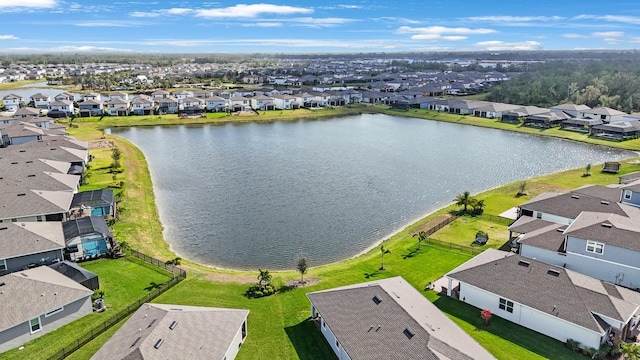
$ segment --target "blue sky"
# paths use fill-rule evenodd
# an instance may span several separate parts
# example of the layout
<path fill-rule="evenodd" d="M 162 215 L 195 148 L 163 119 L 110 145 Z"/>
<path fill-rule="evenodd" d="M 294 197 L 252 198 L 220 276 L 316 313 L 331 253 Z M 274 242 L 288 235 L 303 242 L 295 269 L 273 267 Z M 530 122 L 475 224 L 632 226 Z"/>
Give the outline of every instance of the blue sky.
<path fill-rule="evenodd" d="M 203 53 L 286 53 L 454 51 L 556 50 L 579 49 L 632 49 L 640 47 L 640 5 L 634 1 L 567 0 L 507 1 L 466 0 L 448 1 L 410 0 L 406 1 L 356 0 L 234 2 L 226 1 L 118 1 L 114 2 L 90 0 L 0 0 L 0 52 L 106 52 Z"/>

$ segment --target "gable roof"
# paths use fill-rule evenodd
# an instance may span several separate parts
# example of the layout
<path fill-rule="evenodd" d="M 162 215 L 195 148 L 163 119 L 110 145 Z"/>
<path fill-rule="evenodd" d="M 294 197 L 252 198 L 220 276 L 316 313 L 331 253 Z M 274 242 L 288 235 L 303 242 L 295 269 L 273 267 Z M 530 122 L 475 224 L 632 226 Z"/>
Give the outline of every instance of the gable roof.
<path fill-rule="evenodd" d="M 0 312 L 4 315 L 0 317 L 0 331 L 28 321 L 36 317 L 81 299 L 90 297 L 94 292 L 46 266 L 41 266 L 36 268 L 10 274 L 0 277 L 0 282 L 5 284 L 0 287 Z"/>
<path fill-rule="evenodd" d="M 566 235 L 575 237 L 586 240 L 592 240 L 624 248 L 640 251 L 640 225 L 637 218 L 633 219 L 628 217 L 609 213 L 587 212 L 583 212 L 569 226 L 565 232 Z"/>
<path fill-rule="evenodd" d="M 225 355 L 234 338 L 249 314 L 248 310 L 229 309 L 163 304 L 152 304 L 148 303 L 141 306 L 121 328 L 93 355 L 92 360 L 132 359 L 222 359 Z M 160 339 L 164 340 L 158 348 L 153 347 Z"/>
<path fill-rule="evenodd" d="M 509 230 L 523 234 L 517 243 L 525 244 L 557 252 L 563 250 L 563 248 L 565 237 L 563 230 L 567 228 L 567 225 L 559 224 L 525 216 L 522 216 L 508 228 Z"/>
<path fill-rule="evenodd" d="M 15 223 L 13 222 L 0 224 L 0 259 L 5 259 L 61 249 L 65 247 L 64 236 L 62 230 L 61 222 L 31 222 Z"/>
<path fill-rule="evenodd" d="M 635 294 L 631 291 L 569 270 L 517 255 L 491 261 L 465 270 L 448 274 L 449 277 L 464 283 L 479 288 L 496 295 L 567 321 L 603 335 L 606 330 L 595 316 L 600 315 L 626 323 L 640 308 L 640 294 Z"/>
<path fill-rule="evenodd" d="M 520 209 L 526 209 L 559 216 L 570 219 L 574 219 L 583 211 L 608 212 L 622 215 L 627 215 L 618 202 L 620 198 L 620 189 L 595 185 L 579 188 L 567 193 L 559 194 L 546 193 L 520 205 Z"/>
<path fill-rule="evenodd" d="M 352 360 L 364 359 L 368 360 L 381 359 L 495 359 L 490 354 L 403 279 L 398 277 L 306 294 L 338 340 L 344 350 Z M 413 336 L 408 336 L 406 332 L 412 332 Z"/>

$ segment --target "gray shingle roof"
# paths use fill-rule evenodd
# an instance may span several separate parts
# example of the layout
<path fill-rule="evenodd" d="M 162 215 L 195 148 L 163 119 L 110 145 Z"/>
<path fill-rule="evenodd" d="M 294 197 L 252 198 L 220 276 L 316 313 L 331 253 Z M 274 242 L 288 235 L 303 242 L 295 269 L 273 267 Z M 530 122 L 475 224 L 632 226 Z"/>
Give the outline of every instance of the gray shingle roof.
<path fill-rule="evenodd" d="M 524 234 L 518 242 L 522 244 L 525 244 L 553 251 L 559 251 L 563 250 L 563 247 L 565 236 L 561 230 L 567 229 L 567 225 L 550 222 L 534 218 L 523 216 L 510 226 L 508 230 Z"/>
<path fill-rule="evenodd" d="M 640 295 L 629 290 L 559 267 L 546 264 L 536 260 L 514 255 L 485 263 L 472 268 L 448 274 L 452 278 L 461 282 L 462 287 L 468 284 L 529 307 L 560 318 L 599 333 L 604 333 L 604 330 L 593 314 L 598 314 L 624 322 L 628 321 L 638 310 L 640 302 Z M 548 271 L 553 270 L 557 276 Z M 529 264 L 524 267 L 523 262 Z"/>
<path fill-rule="evenodd" d="M 466 334 L 432 304 L 426 298 L 400 277 L 393 278 L 307 294 L 307 296 L 338 340 L 341 346 L 352 360 L 364 359 L 368 360 L 383 359 L 442 359 L 438 354 L 447 354 L 453 359 L 495 359 L 489 353 Z M 404 333 L 408 327 L 414 334 L 411 338 Z M 374 301 L 376 295 L 381 302 Z"/>
<path fill-rule="evenodd" d="M 66 305 L 83 298 L 89 298 L 94 292 L 46 266 L 41 266 L 32 269 L 10 274 L 0 277 L 0 282 L 5 283 L 0 288 L 0 314 L 0 331 L 25 322 L 38 316 Z"/>
<path fill-rule="evenodd" d="M 91 358 L 92 360 L 143 359 L 188 359 L 192 360 L 207 359 L 222 359 L 249 313 L 248 310 L 229 309 L 162 304 L 144 304 L 132 316 Z M 164 340 L 158 349 L 153 347 L 159 339 Z M 170 329 L 171 323 L 177 322 L 174 328 Z M 268 358 L 271 354 L 265 354 Z"/>
<path fill-rule="evenodd" d="M 65 213 L 68 212 L 71 201 L 73 197 L 73 192 L 69 191 L 51 191 L 29 190 L 14 192 L 6 192 L 0 191 L 0 219 L 7 219 L 41 215 Z"/>
<path fill-rule="evenodd" d="M 6 223 L 0 224 L 0 259 L 4 259 L 22 256 L 65 248 L 64 236 L 62 230 L 61 222 L 25 222 L 23 223 Z"/>
<path fill-rule="evenodd" d="M 586 240 L 591 240 L 613 245 L 624 248 L 640 251 L 640 225 L 637 218 L 632 218 L 608 213 L 584 212 L 564 231 L 566 235 Z"/>
<path fill-rule="evenodd" d="M 583 211 L 609 212 L 621 215 L 627 215 L 617 202 L 620 198 L 620 189 L 594 185 L 576 189 L 571 192 L 562 194 L 545 194 L 520 205 L 522 209 L 538 211 L 543 213 L 555 215 L 571 219 L 574 219 Z"/>

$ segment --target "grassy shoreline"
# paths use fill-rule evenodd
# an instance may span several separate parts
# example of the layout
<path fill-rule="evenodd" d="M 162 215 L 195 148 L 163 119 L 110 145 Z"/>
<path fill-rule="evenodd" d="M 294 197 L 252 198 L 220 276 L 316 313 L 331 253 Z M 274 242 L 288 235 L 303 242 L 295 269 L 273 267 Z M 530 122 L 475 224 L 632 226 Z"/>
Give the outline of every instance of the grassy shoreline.
<path fill-rule="evenodd" d="M 338 108 L 312 111 L 302 109 L 286 111 L 274 111 L 258 116 L 232 116 L 222 113 L 208 114 L 207 118 L 181 119 L 176 116 L 105 117 L 101 122 L 98 118 L 76 119 L 70 133 L 80 140 L 90 141 L 109 140 L 123 151 L 125 184 L 123 204 L 127 214 L 115 226 L 114 231 L 116 235 L 124 239 L 135 248 L 148 254 L 166 260 L 182 255 L 173 251 L 163 237 L 163 228 L 159 219 L 152 181 L 145 156 L 135 145 L 117 135 L 103 134 L 102 129 L 109 128 L 143 126 L 224 124 L 246 122 L 298 121 L 325 117 L 346 116 L 367 113 L 379 113 L 464 124 L 520 132 L 529 128 L 518 128 L 511 124 L 504 124 L 493 120 L 455 115 L 424 110 L 407 112 L 388 109 L 377 106 L 358 105 L 343 109 Z M 320 268 L 333 266 L 347 260 L 357 259 L 375 251 L 377 246 L 388 241 L 393 245 L 395 239 L 402 236 L 407 229 L 417 229 L 436 218 L 455 209 L 451 204 L 425 215 L 414 222 L 409 223 L 371 245 L 355 256 L 336 262 L 319 266 Z M 214 273 L 227 280 L 233 280 L 233 276 L 238 275 L 240 279 L 251 273 L 247 270 L 223 268 L 218 266 L 196 263 L 186 259 L 182 262 L 189 271 L 199 275 Z M 496 214 L 506 209 L 495 208 L 495 202 L 501 200 L 504 204 L 504 189 L 513 188 L 517 184 L 511 183 L 477 194 L 480 199 L 490 200 L 487 213 Z M 581 185 L 569 185 L 557 190 L 564 191 Z M 278 271 L 284 275 L 294 274 L 293 270 Z M 546 136 L 548 135 L 532 128 L 535 135 Z M 591 177 L 584 184 L 602 180 Z M 569 140 L 594 143 L 575 138 L 566 138 Z M 561 174 L 552 174 L 541 178 L 563 176 Z M 635 150 L 635 143 L 630 147 L 620 147 L 629 150 Z M 527 198 L 518 198 L 517 203 L 523 202 Z M 631 140 L 637 143 L 640 150 L 640 140 Z M 623 145 L 631 142 L 615 143 Z M 427 118 L 431 115 L 438 119 Z M 505 201 L 511 205 L 514 201 Z M 533 188 L 532 194 L 538 192 Z"/>

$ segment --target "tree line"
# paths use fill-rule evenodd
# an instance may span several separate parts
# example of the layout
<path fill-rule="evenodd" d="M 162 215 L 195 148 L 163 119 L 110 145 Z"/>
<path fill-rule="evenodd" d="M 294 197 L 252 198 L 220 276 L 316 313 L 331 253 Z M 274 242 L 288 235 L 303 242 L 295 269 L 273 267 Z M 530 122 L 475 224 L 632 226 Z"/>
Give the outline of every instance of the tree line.
<path fill-rule="evenodd" d="M 563 103 L 585 104 L 591 107 L 608 107 L 630 113 L 640 110 L 640 70 L 637 59 L 615 59 L 606 60 L 556 61 L 538 64 L 532 64 L 529 70 L 513 77 L 508 81 L 493 87 L 486 100 L 492 101 L 523 105 L 531 105 L 543 107 L 549 107 Z"/>

